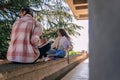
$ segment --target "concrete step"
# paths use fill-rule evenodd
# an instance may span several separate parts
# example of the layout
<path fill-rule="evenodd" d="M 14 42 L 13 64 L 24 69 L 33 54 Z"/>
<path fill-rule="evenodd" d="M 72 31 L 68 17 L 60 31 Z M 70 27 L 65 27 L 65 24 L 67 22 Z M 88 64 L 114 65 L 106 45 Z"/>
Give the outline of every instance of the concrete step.
<path fill-rule="evenodd" d="M 0 80 L 57 80 L 55 79 L 59 80 L 63 75 L 60 74 L 64 74 L 64 75 L 73 68 L 88 57 L 86 54 L 80 54 L 82 55 L 78 55 L 70 56 L 69 61 L 70 59 L 70 63 L 68 65 L 67 58 L 64 58 L 51 61 L 45 62 L 40 62 L 33 64 L 17 64 L 9 63 L 0 65 Z"/>

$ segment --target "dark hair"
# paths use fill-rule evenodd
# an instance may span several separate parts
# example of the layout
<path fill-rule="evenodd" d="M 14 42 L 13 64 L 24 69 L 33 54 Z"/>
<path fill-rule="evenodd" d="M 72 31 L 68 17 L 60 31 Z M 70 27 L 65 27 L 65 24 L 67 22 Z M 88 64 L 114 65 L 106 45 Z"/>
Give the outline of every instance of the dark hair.
<path fill-rule="evenodd" d="M 24 12 L 25 10 L 25 15 L 28 14 L 30 14 L 33 18 L 33 13 L 31 9 L 27 7 L 23 8 L 19 11 L 21 12 Z"/>
<path fill-rule="evenodd" d="M 58 30 L 62 36 L 64 36 L 68 38 L 69 40 L 70 38 L 64 29 L 58 29 Z"/>

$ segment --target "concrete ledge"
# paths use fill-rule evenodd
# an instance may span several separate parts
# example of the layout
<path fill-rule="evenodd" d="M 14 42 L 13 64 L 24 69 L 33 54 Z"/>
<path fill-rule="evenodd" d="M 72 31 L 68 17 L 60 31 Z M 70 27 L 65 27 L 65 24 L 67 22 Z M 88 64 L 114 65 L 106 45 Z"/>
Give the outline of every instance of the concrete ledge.
<path fill-rule="evenodd" d="M 82 54 L 80 55 L 75 55 L 70 57 L 70 61 L 69 65 L 67 62 L 67 58 L 60 59 L 46 62 L 41 62 L 33 64 L 12 64 L 14 63 L 4 64 L 0 65 L 0 80 L 57 80 L 55 79 L 59 80 L 61 76 L 64 76 L 67 72 L 73 68 L 82 61 L 87 58 L 87 55 L 86 54 Z"/>

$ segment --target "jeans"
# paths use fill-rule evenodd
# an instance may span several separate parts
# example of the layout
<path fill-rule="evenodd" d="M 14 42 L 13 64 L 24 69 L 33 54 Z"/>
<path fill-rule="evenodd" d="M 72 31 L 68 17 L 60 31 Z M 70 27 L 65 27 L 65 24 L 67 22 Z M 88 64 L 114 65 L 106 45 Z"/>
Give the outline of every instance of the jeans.
<path fill-rule="evenodd" d="M 64 58 L 66 54 L 66 52 L 67 51 L 63 50 L 52 49 L 47 52 L 49 53 L 48 56 L 55 56 L 60 58 Z"/>
<path fill-rule="evenodd" d="M 47 57 L 47 53 L 46 55 L 47 51 L 49 51 L 51 47 L 51 44 L 49 43 L 44 46 L 40 48 L 38 48 L 40 52 L 40 54 L 39 58 L 40 58 L 44 57 L 42 56 Z"/>

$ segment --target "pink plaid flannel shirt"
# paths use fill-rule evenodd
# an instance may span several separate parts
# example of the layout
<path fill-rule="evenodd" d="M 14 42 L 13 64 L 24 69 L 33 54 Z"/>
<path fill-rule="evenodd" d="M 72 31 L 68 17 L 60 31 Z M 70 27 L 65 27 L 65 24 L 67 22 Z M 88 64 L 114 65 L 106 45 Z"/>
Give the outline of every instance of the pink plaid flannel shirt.
<path fill-rule="evenodd" d="M 38 22 L 34 20 L 32 16 L 28 14 L 23 17 L 17 20 L 16 21 L 13 25 L 12 30 L 11 36 L 11 40 L 8 50 L 7 54 L 7 58 L 9 61 L 18 62 L 25 63 L 29 63 L 33 62 L 38 58 L 40 54 L 37 48 L 35 48 L 40 41 L 39 37 L 42 33 L 42 28 Z"/>

